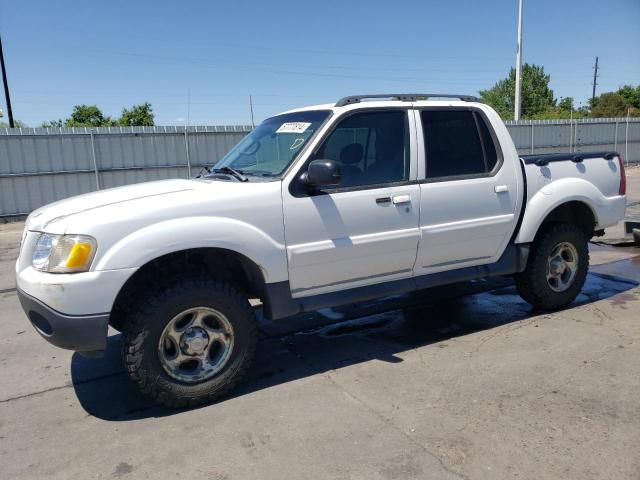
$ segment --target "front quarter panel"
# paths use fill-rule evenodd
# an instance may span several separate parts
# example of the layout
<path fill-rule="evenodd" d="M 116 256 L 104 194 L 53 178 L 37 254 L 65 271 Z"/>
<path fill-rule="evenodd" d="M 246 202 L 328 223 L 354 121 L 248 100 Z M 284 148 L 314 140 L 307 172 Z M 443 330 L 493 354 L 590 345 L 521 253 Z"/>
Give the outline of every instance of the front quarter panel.
<path fill-rule="evenodd" d="M 221 248 L 235 251 L 249 258 L 260 267 L 267 282 L 285 281 L 287 277 L 286 257 L 284 244 L 278 241 L 253 225 L 238 220 L 222 217 L 188 217 L 156 223 L 134 232 L 121 239 L 102 254 L 94 268 L 96 270 L 109 270 L 139 267 L 158 257 L 178 251 L 196 248 Z"/>

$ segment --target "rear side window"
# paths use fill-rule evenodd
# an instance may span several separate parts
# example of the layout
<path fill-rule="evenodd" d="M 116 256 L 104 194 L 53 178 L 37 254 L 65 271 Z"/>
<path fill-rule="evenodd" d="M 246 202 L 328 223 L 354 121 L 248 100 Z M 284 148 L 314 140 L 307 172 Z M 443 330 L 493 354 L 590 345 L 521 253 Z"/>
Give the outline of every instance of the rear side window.
<path fill-rule="evenodd" d="M 421 114 L 426 154 L 426 179 L 432 179 L 461 176 L 480 175 L 488 173 L 494 168 L 498 160 L 496 149 L 488 128 L 482 116 L 470 110 L 423 110 Z"/>
<path fill-rule="evenodd" d="M 498 161 L 498 157 L 495 144 L 485 120 L 478 113 L 474 113 L 479 129 L 483 148 L 487 165 L 487 172 L 492 171 Z"/>

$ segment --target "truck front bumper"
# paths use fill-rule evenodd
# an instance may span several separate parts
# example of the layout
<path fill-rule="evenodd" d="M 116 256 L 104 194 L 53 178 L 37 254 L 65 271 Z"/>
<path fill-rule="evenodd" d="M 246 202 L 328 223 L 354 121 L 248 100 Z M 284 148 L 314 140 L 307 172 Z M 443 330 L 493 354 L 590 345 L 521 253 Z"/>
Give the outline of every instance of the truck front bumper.
<path fill-rule="evenodd" d="M 39 334 L 52 344 L 58 347 L 83 352 L 97 353 L 105 351 L 109 318 L 109 314 L 85 315 L 67 315 L 57 311 L 18 288 L 17 293 L 22 306 L 32 325 Z"/>

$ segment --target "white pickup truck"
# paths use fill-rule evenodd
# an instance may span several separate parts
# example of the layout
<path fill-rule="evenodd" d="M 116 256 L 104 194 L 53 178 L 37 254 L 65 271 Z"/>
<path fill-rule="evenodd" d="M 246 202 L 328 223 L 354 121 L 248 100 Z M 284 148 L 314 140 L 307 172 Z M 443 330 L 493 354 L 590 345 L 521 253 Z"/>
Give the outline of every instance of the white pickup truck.
<path fill-rule="evenodd" d="M 28 217 L 16 270 L 18 292 L 25 312 L 35 329 L 53 345 L 93 355 L 105 350 L 108 325 L 122 332 L 122 355 L 127 372 L 142 391 L 170 407 L 192 406 L 214 400 L 237 384 L 249 368 L 255 350 L 257 333 L 255 315 L 249 299 L 261 299 L 264 317 L 275 320 L 303 312 L 482 277 L 511 274 L 523 299 L 540 309 L 559 309 L 571 304 L 583 286 L 589 265 L 588 240 L 623 218 L 625 209 L 625 178 L 622 159 L 616 152 L 576 153 L 519 157 L 505 125 L 495 111 L 470 96 L 424 94 L 352 96 L 331 104 L 293 110 L 265 120 L 200 178 L 150 182 L 81 195 L 40 208 Z"/>

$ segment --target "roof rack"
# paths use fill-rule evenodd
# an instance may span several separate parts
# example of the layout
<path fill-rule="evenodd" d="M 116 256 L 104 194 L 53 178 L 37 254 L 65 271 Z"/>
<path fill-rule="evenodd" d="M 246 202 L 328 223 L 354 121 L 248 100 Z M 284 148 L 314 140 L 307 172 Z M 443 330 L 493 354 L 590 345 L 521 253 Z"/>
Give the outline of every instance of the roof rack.
<path fill-rule="evenodd" d="M 362 95 L 347 96 L 340 99 L 334 106 L 339 107 L 355 103 L 359 103 L 361 100 L 368 99 L 377 99 L 381 98 L 388 99 L 393 99 L 401 101 L 411 102 L 426 98 L 454 98 L 462 101 L 473 102 L 480 101 L 477 97 L 468 95 L 444 94 L 427 93 L 425 94 L 384 94 Z"/>

